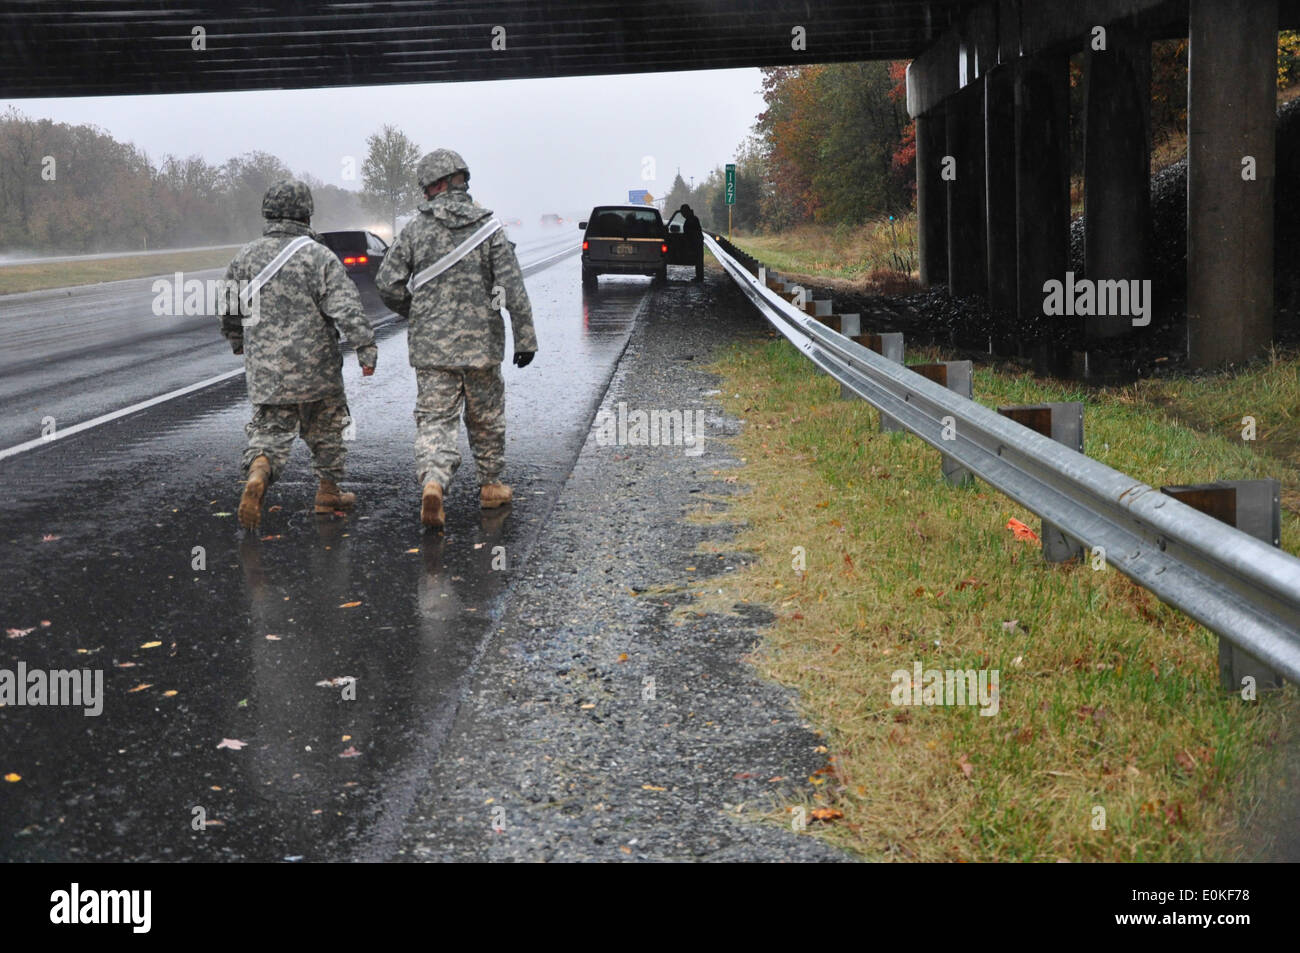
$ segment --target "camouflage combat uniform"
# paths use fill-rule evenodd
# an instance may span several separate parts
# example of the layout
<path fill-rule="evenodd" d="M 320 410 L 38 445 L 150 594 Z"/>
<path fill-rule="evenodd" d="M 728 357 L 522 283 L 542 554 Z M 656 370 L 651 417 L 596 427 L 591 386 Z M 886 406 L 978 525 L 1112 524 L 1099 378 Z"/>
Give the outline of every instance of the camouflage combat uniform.
<path fill-rule="evenodd" d="M 409 318 L 408 337 L 409 362 L 416 370 L 418 385 L 415 454 L 420 485 L 435 481 L 446 489 L 459 466 L 458 435 L 462 407 L 481 486 L 499 482 L 504 466 L 504 384 L 499 366 L 504 358 L 504 324 L 498 303 L 510 313 L 515 352 L 536 352 L 537 346 L 530 305 L 516 255 L 503 230 L 499 230 L 465 257 L 411 295 L 408 280 L 456 248 L 492 217 L 492 212 L 475 203 L 463 186 L 455 186 L 419 204 L 417 216 L 406 226 L 388 252 L 376 277 L 377 290 L 389 309 Z"/>
<path fill-rule="evenodd" d="M 234 351 L 245 355 L 247 391 L 256 412 L 246 428 L 248 443 L 241 462 L 245 477 L 257 456 L 265 456 L 271 464 L 270 483 L 277 479 L 289 460 L 295 435 L 300 435 L 311 449 L 314 471 L 320 480 L 337 483 L 342 479 L 345 456 L 343 433 L 350 421 L 342 379 L 342 356 L 338 345 L 340 328 L 354 345 L 359 363 L 368 369 L 376 364 L 377 348 L 356 287 L 335 254 L 318 240 L 298 250 L 260 290 L 256 314 L 241 316 L 235 294 L 227 294 L 221 329 Z M 227 282 L 251 281 L 286 246 L 298 236 L 316 236 L 309 226 L 291 218 L 269 217 L 278 211 L 264 202 L 264 215 L 269 215 L 261 237 L 243 246 L 224 274 Z M 299 182 L 281 188 L 290 209 L 311 208 L 310 192 Z"/>

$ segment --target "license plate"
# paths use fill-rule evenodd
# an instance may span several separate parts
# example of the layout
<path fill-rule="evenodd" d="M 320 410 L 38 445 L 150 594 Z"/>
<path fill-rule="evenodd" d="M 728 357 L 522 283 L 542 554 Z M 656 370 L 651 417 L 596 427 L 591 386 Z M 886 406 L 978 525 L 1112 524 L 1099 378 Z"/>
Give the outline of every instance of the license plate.
<path fill-rule="evenodd" d="M 615 255 L 626 256 L 630 256 L 635 254 L 636 250 L 635 246 L 630 243 L 621 243 L 612 246 L 612 250 Z"/>

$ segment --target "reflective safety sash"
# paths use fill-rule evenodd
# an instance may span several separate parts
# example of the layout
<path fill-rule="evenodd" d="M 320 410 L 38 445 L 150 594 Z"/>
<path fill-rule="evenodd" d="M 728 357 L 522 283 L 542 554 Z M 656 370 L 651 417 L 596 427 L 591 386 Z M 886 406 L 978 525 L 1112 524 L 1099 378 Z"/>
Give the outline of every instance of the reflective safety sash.
<path fill-rule="evenodd" d="M 503 223 L 494 217 L 477 230 L 461 244 L 433 264 L 417 273 L 410 281 L 409 288 L 412 294 L 421 287 L 444 272 L 459 261 L 503 227 Z"/>
<path fill-rule="evenodd" d="M 247 311 L 254 297 L 267 282 L 302 248 L 316 240 L 311 236 L 300 236 L 285 246 L 276 256 L 248 285 L 240 294 L 240 301 L 243 312 Z"/>

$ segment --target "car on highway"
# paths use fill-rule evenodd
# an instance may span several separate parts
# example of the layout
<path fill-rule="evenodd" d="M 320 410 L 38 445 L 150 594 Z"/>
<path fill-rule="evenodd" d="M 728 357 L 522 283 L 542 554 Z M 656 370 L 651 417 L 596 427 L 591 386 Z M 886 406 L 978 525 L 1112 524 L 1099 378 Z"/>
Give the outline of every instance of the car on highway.
<path fill-rule="evenodd" d="M 379 269 L 388 250 L 388 245 L 374 233 L 364 230 L 325 231 L 318 234 L 320 238 L 340 259 L 351 277 L 355 280 L 361 275 L 367 276 L 372 282 Z"/>
<path fill-rule="evenodd" d="M 558 226 L 564 224 L 564 219 L 557 214 L 551 213 L 541 215 L 540 224 L 544 226 Z"/>
<path fill-rule="evenodd" d="M 637 274 L 650 275 L 657 281 L 666 281 L 669 247 L 667 243 L 668 236 L 658 209 L 642 205 L 595 206 L 587 220 L 578 224 L 584 231 L 581 254 L 582 281 L 585 287 L 596 287 L 600 274 Z"/>

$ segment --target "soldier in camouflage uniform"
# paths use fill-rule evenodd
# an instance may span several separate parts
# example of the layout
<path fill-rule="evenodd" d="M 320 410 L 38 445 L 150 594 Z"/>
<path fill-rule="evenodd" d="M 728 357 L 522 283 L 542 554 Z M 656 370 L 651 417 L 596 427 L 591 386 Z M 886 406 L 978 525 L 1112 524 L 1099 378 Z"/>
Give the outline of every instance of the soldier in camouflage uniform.
<path fill-rule="evenodd" d="M 417 168 L 418 183 L 427 198 L 389 250 L 375 279 L 379 294 L 390 309 L 408 318 L 409 361 L 416 371 L 418 385 L 415 451 L 418 477 L 422 487 L 421 521 L 427 526 L 444 526 L 443 496 L 459 466 L 458 435 L 462 410 L 478 473 L 481 506 L 491 509 L 511 502 L 511 488 L 500 481 L 504 466 L 504 385 L 500 368 L 504 355 L 503 305 L 509 311 L 514 339 L 514 363 L 522 368 L 531 361 L 537 349 L 530 305 L 512 243 L 495 223 L 491 211 L 475 203 L 468 193 L 469 170 L 461 157 L 452 150 L 438 149 L 422 157 Z M 420 275 L 436 263 L 446 268 L 433 277 Z M 459 249 L 465 254 L 448 267 L 445 257 Z M 414 292 L 407 286 L 425 280 Z"/>
<path fill-rule="evenodd" d="M 353 343 L 364 375 L 372 375 L 378 357 L 372 330 L 363 309 L 358 290 L 335 254 L 319 241 L 309 225 L 314 206 L 309 187 L 295 179 L 274 182 L 263 197 L 264 235 L 244 246 L 228 267 L 222 331 L 236 354 L 245 354 L 247 392 L 256 412 L 246 428 L 248 443 L 241 463 L 247 481 L 238 510 L 239 523 L 250 530 L 260 523 L 262 499 L 268 486 L 280 476 L 289 459 L 295 435 L 301 436 L 311 449 L 313 468 L 319 480 L 314 511 L 325 514 L 352 506 L 356 495 L 339 490 L 344 471 L 343 431 L 351 422 L 343 388 L 339 330 Z M 248 302 L 239 300 L 233 283 L 252 281 L 300 236 L 314 238 L 295 251 Z"/>

